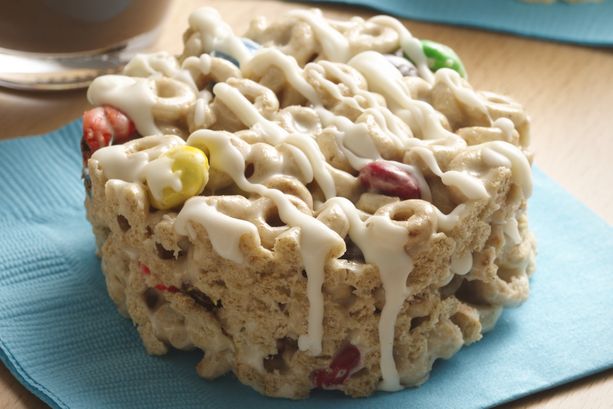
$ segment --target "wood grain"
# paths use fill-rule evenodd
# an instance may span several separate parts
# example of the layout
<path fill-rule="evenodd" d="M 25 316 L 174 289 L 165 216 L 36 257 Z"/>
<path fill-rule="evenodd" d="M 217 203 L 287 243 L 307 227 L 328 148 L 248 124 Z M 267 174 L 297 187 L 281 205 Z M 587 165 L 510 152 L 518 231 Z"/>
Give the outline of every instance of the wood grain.
<path fill-rule="evenodd" d="M 476 30 L 415 22 L 408 22 L 410 29 L 417 37 L 428 38 L 448 44 L 461 55 L 469 73 L 471 83 L 477 88 L 508 94 L 523 104 L 532 117 L 532 147 L 536 154 L 535 163 L 571 193 L 608 222 L 613 225 L 613 162 L 610 158 L 613 146 L 613 51 L 543 42 Z M 0 138 L 44 133 L 78 117 L 87 105 L 84 91 L 44 94 L 0 90 Z M 205 4 L 216 7 L 237 32 L 243 32 L 252 16 L 263 15 L 273 18 L 285 10 L 296 7 L 295 3 L 243 0 L 185 0 L 174 4 L 170 11 L 161 36 L 155 48 L 177 53 L 181 48 L 181 34 L 186 27 L 189 12 L 200 5 Z M 578 408 L 613 409 L 613 370 L 564 386 L 524 398 L 500 407 L 506 409 L 574 409 Z M 28 392 L 0 364 L 0 409 L 44 408 L 48 407 Z M 376 13 L 365 9 L 325 6 L 326 15 L 337 17 L 356 15 L 367 17 Z"/>

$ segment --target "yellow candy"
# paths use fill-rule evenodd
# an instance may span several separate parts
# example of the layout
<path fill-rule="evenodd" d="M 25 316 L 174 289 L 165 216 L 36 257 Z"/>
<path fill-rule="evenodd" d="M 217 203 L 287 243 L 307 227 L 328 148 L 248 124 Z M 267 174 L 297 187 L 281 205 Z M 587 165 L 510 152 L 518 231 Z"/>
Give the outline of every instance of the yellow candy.
<path fill-rule="evenodd" d="M 205 153 L 205 155 L 210 157 L 210 149 L 204 142 L 200 140 L 196 140 L 192 141 L 188 140 L 187 142 L 187 146 L 190 146 L 198 149 Z"/>
<path fill-rule="evenodd" d="M 150 201 L 153 207 L 163 210 L 170 209 L 178 206 L 191 197 L 200 194 L 208 181 L 209 175 L 209 165 L 207 156 L 203 151 L 195 147 L 183 145 L 175 147 L 161 155 L 156 161 L 160 160 L 165 161 L 171 160 L 170 168 L 173 174 L 179 177 L 181 184 L 181 189 L 177 191 L 167 185 L 163 188 L 160 200 L 151 192 L 151 185 L 149 191 Z"/>

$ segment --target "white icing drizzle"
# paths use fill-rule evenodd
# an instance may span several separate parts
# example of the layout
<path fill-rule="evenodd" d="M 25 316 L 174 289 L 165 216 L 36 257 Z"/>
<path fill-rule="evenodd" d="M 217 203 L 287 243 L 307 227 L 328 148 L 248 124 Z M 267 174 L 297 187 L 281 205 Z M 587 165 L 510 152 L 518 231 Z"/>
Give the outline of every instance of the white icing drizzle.
<path fill-rule="evenodd" d="M 176 219 L 174 226 L 176 232 L 196 240 L 196 234 L 191 226 L 189 222 L 193 221 L 203 226 L 207 232 L 210 241 L 216 253 L 222 257 L 240 264 L 244 263 L 244 256 L 240 248 L 240 239 L 245 235 L 251 235 L 259 245 L 260 241 L 257 229 L 253 224 L 247 221 L 231 217 L 217 210 L 215 206 L 207 203 L 206 197 L 193 197 L 186 201 Z"/>
<path fill-rule="evenodd" d="M 472 269 L 473 261 L 473 257 L 471 252 L 466 252 L 462 255 L 457 255 L 452 258 L 450 268 L 453 273 L 459 275 L 464 275 L 468 273 Z"/>
<path fill-rule="evenodd" d="M 453 170 L 444 172 L 441 170 L 432 151 L 421 147 L 416 147 L 412 151 L 416 152 L 434 174 L 440 177 L 442 182 L 446 185 L 456 187 L 471 200 L 487 199 L 490 196 L 486 189 L 482 180 L 466 172 L 462 172 Z"/>
<path fill-rule="evenodd" d="M 265 48 L 252 55 L 254 56 L 243 64 L 242 68 L 242 72 L 248 77 L 255 75 L 261 75 L 273 66 L 279 68 L 283 73 L 289 84 L 312 103 L 316 105 L 321 103 L 318 95 L 311 85 L 305 80 L 301 69 L 294 58 L 283 53 L 279 49 Z"/>
<path fill-rule="evenodd" d="M 213 91 L 218 99 L 224 103 L 246 126 L 257 129 L 267 138 L 267 142 L 276 145 L 281 144 L 288 133 L 277 124 L 264 118 L 260 113 L 239 90 L 225 83 L 219 83 L 214 86 Z"/>
<path fill-rule="evenodd" d="M 312 182 L 314 178 L 314 171 L 312 163 L 304 152 L 304 151 L 291 144 L 286 144 L 286 149 L 288 149 L 292 154 L 294 162 L 300 170 L 302 176 L 301 181 L 305 184 Z"/>
<path fill-rule="evenodd" d="M 437 111 L 430 105 L 423 101 L 412 99 L 406 84 L 402 80 L 402 75 L 382 54 L 372 51 L 365 51 L 353 57 L 347 64 L 359 71 L 368 81 L 369 89 L 384 96 L 389 103 L 392 111 L 396 109 L 407 109 L 417 122 L 422 131 L 422 139 L 443 139 L 465 146 L 463 140 L 451 132 L 444 128 Z"/>
<path fill-rule="evenodd" d="M 488 149 L 506 158 L 509 162 L 505 162 L 504 166 L 509 166 L 512 172 L 512 182 L 521 188 L 525 198 L 529 198 L 532 193 L 532 181 L 530 163 L 524 154 L 515 146 L 509 143 L 502 141 L 492 141 L 476 146 L 482 149 Z"/>
<path fill-rule="evenodd" d="M 490 167 L 506 167 L 511 168 L 511 162 L 506 156 L 502 155 L 494 150 L 486 147 L 481 150 L 482 158 L 485 164 Z"/>
<path fill-rule="evenodd" d="M 148 153 L 142 152 L 138 152 L 128 155 L 124 145 L 114 145 L 97 151 L 92 155 L 92 159 L 97 160 L 104 171 L 106 177 L 110 179 L 119 179 L 124 181 L 133 182 L 141 180 L 142 171 L 149 161 Z"/>
<path fill-rule="evenodd" d="M 493 127 L 494 126 L 500 129 L 507 138 L 507 139 L 511 139 L 513 135 L 513 131 L 515 130 L 515 125 L 510 119 L 502 117 L 501 118 L 497 118 L 493 123 Z"/>
<path fill-rule="evenodd" d="M 201 44 L 205 53 L 209 53 L 213 51 L 220 51 L 235 58 L 241 66 L 251 57 L 251 53 L 239 37 L 234 35 L 233 31 L 229 25 L 225 23 L 215 8 L 203 7 L 193 11 L 188 20 L 191 28 L 200 33 L 200 38 Z"/>
<path fill-rule="evenodd" d="M 394 334 L 396 319 L 406 298 L 410 292 L 406 285 L 406 280 L 413 267 L 413 262 L 406 252 L 404 247 L 408 237 L 406 229 L 389 218 L 379 215 L 374 215 L 362 222 L 356 208 L 350 201 L 344 198 L 334 198 L 327 202 L 329 206 L 337 205 L 345 212 L 350 224 L 349 235 L 352 241 L 362 250 L 366 261 L 378 267 L 385 294 L 385 303 L 381 313 L 379 324 L 379 335 L 381 359 L 380 365 L 383 379 L 378 388 L 387 391 L 393 391 L 402 389 L 393 356 Z"/>
<path fill-rule="evenodd" d="M 420 169 L 412 165 L 401 163 L 397 166 L 403 169 L 408 173 L 412 175 L 417 182 L 419 189 L 420 189 L 421 199 L 430 202 L 432 201 L 432 196 L 430 188 L 425 179 Z"/>
<path fill-rule="evenodd" d="M 510 238 L 512 244 L 516 245 L 521 243 L 521 236 L 518 227 L 518 223 L 516 217 L 511 217 L 504 225 L 503 230 L 506 236 Z"/>
<path fill-rule="evenodd" d="M 118 179 L 111 179 L 104 186 L 106 197 L 114 196 L 119 198 L 119 214 L 126 215 L 133 211 L 132 207 L 134 203 L 126 199 L 131 196 L 125 194 L 127 190 L 131 192 L 134 197 L 141 197 L 145 195 L 145 193 L 142 185 L 137 183 L 128 182 Z M 120 195 L 119 192 L 124 193 Z"/>
<path fill-rule="evenodd" d="M 158 77 L 166 77 L 175 79 L 189 86 L 195 92 L 199 92 L 193 78 L 184 70 L 179 66 L 176 58 L 165 52 L 158 52 L 150 54 L 138 54 L 126 65 L 123 71 L 124 75 L 128 75 L 134 77 L 147 77 L 151 76 Z"/>
<path fill-rule="evenodd" d="M 490 197 L 482 179 L 466 171 L 442 170 L 435 156 L 435 150 L 442 147 L 453 150 L 473 149 L 480 150 L 483 163 L 490 167 L 502 166 L 512 168 L 512 182 L 521 187 L 526 198 L 531 192 L 530 166 L 524 154 L 516 146 L 499 141 L 468 147 L 463 139 L 445 128 L 438 112 L 428 103 L 413 98 L 399 71 L 380 53 L 368 51 L 353 55 L 349 41 L 336 27 L 345 27 L 339 22 L 329 23 L 318 10 L 299 10 L 288 13 L 294 18 L 311 26 L 327 60 L 346 63 L 360 73 L 367 81 L 368 91 L 360 90 L 354 79 L 337 64 L 320 60 L 318 64 L 366 101 L 369 108 L 363 109 L 354 101 L 347 101 L 352 107 L 364 111 L 355 123 L 323 107 L 319 93 L 305 78 L 303 70 L 292 57 L 272 48 L 263 48 L 253 53 L 221 18 L 216 10 L 204 7 L 191 14 L 189 23 L 193 32 L 188 45 L 206 52 L 218 51 L 230 55 L 238 61 L 244 78 L 261 77 L 272 67 L 279 68 L 287 82 L 312 105 L 323 127 L 335 128 L 336 143 L 355 171 L 382 157 L 368 131 L 375 123 L 396 148 L 417 154 L 433 174 L 441 178 L 443 184 L 457 188 L 471 201 Z M 205 75 L 211 71 L 212 58 L 206 54 L 186 58 L 180 68 L 174 57 L 159 53 L 153 57 L 139 56 L 125 68 L 127 74 L 150 77 L 104 76 L 93 81 L 88 92 L 89 101 L 95 105 L 108 104 L 119 108 L 134 121 L 140 134 L 159 134 L 152 111 L 157 104 L 178 108 L 187 101 L 193 105 L 193 126 L 204 125 L 207 106 L 213 98 L 218 99 L 247 127 L 261 136 L 263 142 L 286 149 L 291 155 L 285 156 L 300 172 L 300 181 L 306 184 L 316 180 L 327 201 L 315 204 L 316 213 L 335 205 L 349 220 L 349 237 L 362 251 L 367 262 L 377 266 L 385 292 L 385 302 L 378 326 L 381 354 L 382 390 L 396 390 L 402 388 L 393 355 L 394 333 L 397 316 L 411 290 L 405 285 L 414 263 L 406 252 L 407 229 L 387 216 L 377 215 L 366 217 L 349 200 L 336 196 L 336 186 L 328 164 L 313 135 L 287 132 L 277 123 L 264 117 L 240 91 L 226 83 L 216 83 L 212 93 L 205 89 L 198 91 L 190 72 L 197 71 Z M 270 198 L 277 207 L 280 219 L 289 226 L 300 228 L 300 250 L 307 277 L 307 294 L 309 305 L 307 333 L 299 336 L 299 349 L 314 355 L 321 354 L 324 308 L 322 289 L 327 261 L 339 256 L 344 245 L 341 237 L 316 218 L 299 210 L 284 192 L 247 180 L 244 175 L 246 158 L 252 145 L 239 149 L 232 141 L 236 136 L 228 132 L 203 129 L 192 133 L 186 143 L 193 145 L 205 145 L 211 153 L 211 167 L 227 174 L 242 191 Z M 157 147 L 134 152 L 121 145 L 99 149 L 91 158 L 98 161 L 107 178 L 147 184 L 155 198 L 167 187 L 180 190 L 180 177 L 172 171 L 168 161 L 156 159 L 160 154 L 183 141 L 179 137 L 158 136 L 137 140 Z M 246 263 L 240 242 L 247 234 L 259 243 L 258 229 L 250 222 L 226 215 L 204 197 L 193 197 L 186 202 L 176 218 L 175 229 L 178 234 L 194 237 L 193 223 L 203 226 L 217 254 L 236 263 Z M 483 100 L 473 91 L 462 86 L 460 76 L 452 70 L 441 69 L 434 75 L 429 69 L 420 43 L 398 20 L 385 16 L 377 16 L 368 21 L 395 30 L 399 36 L 399 47 L 416 65 L 420 76 L 431 84 L 442 80 L 463 103 L 487 113 Z M 436 230 L 449 233 L 456 226 L 469 208 L 461 203 L 447 216 L 431 205 Z M 182 87 L 180 98 L 166 98 L 162 103 L 156 92 L 155 79 L 166 79 Z M 408 164 L 399 164 L 417 180 L 424 200 L 431 201 L 430 189 L 420 169 Z M 472 253 L 452 258 L 451 269 L 454 274 L 466 274 L 472 267 Z M 510 137 L 515 128 L 510 120 L 501 117 L 493 123 Z M 503 231 L 513 240 L 518 238 L 517 221 L 506 224 Z M 253 367 L 261 367 L 261 354 L 254 354 Z M 375 92 L 386 98 L 382 105 Z"/>
<path fill-rule="evenodd" d="M 446 215 L 441 212 L 438 208 L 434 207 L 433 208 L 437 217 L 437 225 L 438 229 L 444 232 L 450 232 L 460 220 L 468 209 L 465 204 L 461 204 L 455 207 L 453 211 Z"/>
<path fill-rule="evenodd" d="M 336 190 L 334 182 L 330 174 L 326 171 L 325 160 L 321 151 L 312 136 L 301 134 L 288 134 L 285 130 L 275 123 L 264 118 L 257 110 L 247 99 L 247 98 L 236 89 L 224 83 L 220 83 L 215 86 L 214 91 L 218 98 L 223 101 L 225 105 L 236 114 L 244 124 L 254 129 L 260 129 L 262 134 L 271 145 L 278 145 L 284 142 L 294 145 L 302 150 L 312 163 L 318 164 L 320 166 L 312 166 L 314 177 L 327 198 L 336 197 Z"/>
<path fill-rule="evenodd" d="M 205 112 L 206 106 L 208 101 L 204 98 L 198 98 L 195 105 L 194 114 L 194 125 L 197 127 L 203 126 L 201 125 L 204 124 L 205 118 Z"/>
<path fill-rule="evenodd" d="M 368 130 L 365 124 L 356 124 L 348 128 L 344 128 L 343 131 L 336 134 L 336 140 L 339 147 L 342 150 L 350 164 L 354 169 L 358 170 L 375 160 L 382 159 L 375 146 L 368 134 Z"/>
<path fill-rule="evenodd" d="M 413 133 L 410 127 L 397 116 L 388 109 L 383 107 L 379 107 L 376 109 L 370 108 L 365 111 L 365 115 L 372 115 L 376 122 L 390 139 L 400 148 L 405 149 L 414 146 L 426 146 L 427 144 L 420 140 L 414 137 Z"/>
<path fill-rule="evenodd" d="M 242 154 L 231 142 L 232 134 L 225 132 L 205 130 L 201 130 L 193 133 L 186 142 L 196 145 L 203 144 L 216 153 L 211 158 L 211 167 L 222 170 L 231 177 L 238 187 L 248 192 L 256 193 L 268 197 L 273 200 L 277 207 L 281 220 L 288 225 L 300 228 L 300 249 L 305 270 L 308 278 L 307 291 L 309 306 L 308 333 L 300 336 L 299 341 L 300 350 L 307 350 L 314 355 L 321 354 L 321 340 L 323 333 L 323 298 L 321 287 L 323 283 L 325 264 L 334 248 L 341 248 L 343 241 L 335 232 L 313 217 L 298 210 L 284 193 L 278 190 L 268 188 L 260 184 L 250 183 L 244 176 L 245 163 Z"/>
<path fill-rule="evenodd" d="M 319 61 L 317 64 L 333 78 L 339 78 L 340 82 L 349 87 L 351 92 L 355 94 L 357 98 L 348 98 L 341 93 L 339 89 L 334 88 L 330 89 L 335 97 L 336 98 L 349 104 L 354 108 L 361 110 L 360 105 L 358 102 L 358 98 L 363 99 L 371 106 L 375 106 L 379 105 L 375 96 L 376 94 L 369 92 L 365 92 L 357 86 L 353 77 L 352 73 L 342 70 L 340 64 L 334 63 L 327 61 Z"/>
<path fill-rule="evenodd" d="M 409 30 L 398 20 L 388 16 L 376 16 L 370 19 L 371 22 L 390 27 L 397 31 L 400 37 L 400 47 L 403 51 L 416 66 L 420 77 L 431 83 L 434 82 L 434 77 L 428 66 L 427 59 L 424 53 L 420 41 L 412 36 Z"/>
<path fill-rule="evenodd" d="M 342 132 L 336 134 L 337 143 L 352 167 L 357 170 L 361 169 L 369 163 L 382 158 L 368 133 L 368 129 L 365 123 L 353 123 L 345 117 L 335 115 L 324 108 L 319 107 L 316 110 L 325 126 L 333 125 Z M 422 200 L 431 201 L 431 192 L 427 183 L 420 170 L 414 166 L 402 163 L 395 164 L 414 176 L 420 189 Z M 381 121 L 386 112 L 393 116 L 388 110 L 377 111 L 379 110 L 370 109 L 365 112 L 372 114 Z"/>
<path fill-rule="evenodd" d="M 152 112 L 152 107 L 155 102 L 156 95 L 150 84 L 151 80 L 143 78 L 139 78 L 116 75 L 106 75 L 97 78 L 91 83 L 87 93 L 87 98 L 92 105 L 110 105 L 120 109 L 123 112 L 134 122 L 139 133 L 143 135 L 152 135 L 159 134 L 160 131 L 155 124 Z"/>
<path fill-rule="evenodd" d="M 295 17 L 306 22 L 311 26 L 319 40 L 319 42 L 328 60 L 339 62 L 346 62 L 349 58 L 349 43 L 345 36 L 331 26 L 327 20 L 323 16 L 320 9 L 314 9 L 312 10 L 293 10 L 288 13 L 289 16 Z"/>
<path fill-rule="evenodd" d="M 181 180 L 180 173 L 172 170 L 173 159 L 169 157 L 161 157 L 150 162 L 144 166 L 143 171 L 148 186 L 154 198 L 160 201 L 163 199 L 163 193 L 166 188 L 170 188 L 177 192 L 181 191 L 183 185 Z"/>
<path fill-rule="evenodd" d="M 168 166 L 164 164 L 160 166 L 148 166 L 163 153 L 176 146 L 185 145 L 184 141 L 179 137 L 171 135 L 155 135 L 139 139 L 137 145 L 114 145 L 95 151 L 91 158 L 98 162 L 107 179 L 117 179 L 129 182 L 142 182 L 149 179 L 156 189 L 177 186 L 176 176 L 168 176 Z M 142 150 L 133 150 L 134 146 L 146 147 Z"/>
<path fill-rule="evenodd" d="M 463 86 L 462 85 L 463 80 L 459 74 L 459 73 L 451 69 L 441 69 L 435 72 L 435 82 L 443 82 L 449 86 L 453 92 L 454 96 L 472 109 L 480 111 L 486 115 L 488 111 L 482 99 L 473 89 Z"/>

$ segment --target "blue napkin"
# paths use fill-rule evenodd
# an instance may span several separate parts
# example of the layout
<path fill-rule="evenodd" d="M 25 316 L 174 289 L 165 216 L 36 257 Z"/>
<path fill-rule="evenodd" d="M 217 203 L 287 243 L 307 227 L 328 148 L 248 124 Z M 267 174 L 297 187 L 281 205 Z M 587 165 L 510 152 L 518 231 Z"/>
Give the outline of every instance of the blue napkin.
<path fill-rule="evenodd" d="M 54 408 L 247 408 L 262 409 L 335 408 L 480 408 L 495 405 L 613 367 L 613 327 L 611 320 L 613 302 L 613 230 L 537 169 L 535 173 L 535 192 L 530 204 L 530 219 L 539 243 L 538 266 L 532 281 L 532 295 L 521 307 L 504 313 L 495 329 L 481 341 L 462 350 L 449 361 L 439 361 L 435 364 L 431 380 L 421 387 L 394 393 L 378 393 L 367 399 L 352 400 L 334 392 L 315 392 L 311 399 L 297 402 L 264 398 L 229 375 L 213 382 L 200 379 L 193 368 L 200 357 L 199 353 L 174 352 L 162 358 L 147 355 L 131 322 L 120 316 L 107 295 L 92 234 L 83 211 L 84 194 L 80 179 L 80 123 L 76 122 L 45 136 L 0 142 L 0 359 L 25 386 Z"/>
<path fill-rule="evenodd" d="M 532 4 L 516 0 L 299 0 L 316 3 L 333 3 L 367 7 L 400 17 L 430 22 L 472 27 L 543 39 L 593 46 L 613 46 L 613 0 L 604 0 L 600 3 L 569 4 L 561 2 L 550 4 Z"/>

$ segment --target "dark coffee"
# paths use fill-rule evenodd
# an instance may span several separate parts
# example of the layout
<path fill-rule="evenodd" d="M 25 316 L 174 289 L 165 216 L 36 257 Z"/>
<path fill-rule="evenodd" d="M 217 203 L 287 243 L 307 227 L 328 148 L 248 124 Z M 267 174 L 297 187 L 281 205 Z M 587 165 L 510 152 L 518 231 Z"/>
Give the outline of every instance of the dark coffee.
<path fill-rule="evenodd" d="M 170 0 L 0 0 L 0 48 L 29 52 L 46 53 L 68 53 L 101 50 L 123 45 L 130 39 L 153 30 L 158 26 L 167 11 Z"/>

